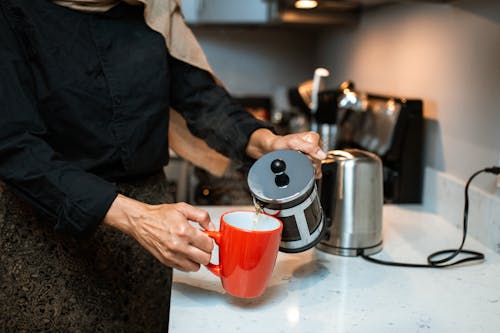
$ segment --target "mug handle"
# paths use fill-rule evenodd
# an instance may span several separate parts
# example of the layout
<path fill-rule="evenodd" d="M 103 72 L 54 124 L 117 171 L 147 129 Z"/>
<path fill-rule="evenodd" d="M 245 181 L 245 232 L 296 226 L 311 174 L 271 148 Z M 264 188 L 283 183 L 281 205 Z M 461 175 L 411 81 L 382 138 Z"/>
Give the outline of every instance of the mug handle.
<path fill-rule="evenodd" d="M 202 230 L 203 232 L 213 239 L 217 245 L 220 245 L 221 233 L 218 231 L 214 231 Z M 212 273 L 219 277 L 221 273 L 221 269 L 220 264 L 217 265 L 210 263 L 206 265 L 205 265 Z"/>

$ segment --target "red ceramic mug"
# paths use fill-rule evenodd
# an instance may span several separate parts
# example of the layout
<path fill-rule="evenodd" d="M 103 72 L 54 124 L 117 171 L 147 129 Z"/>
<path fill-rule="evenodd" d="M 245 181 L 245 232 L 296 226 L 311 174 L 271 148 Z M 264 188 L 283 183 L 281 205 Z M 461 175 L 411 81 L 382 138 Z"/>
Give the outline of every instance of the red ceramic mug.
<path fill-rule="evenodd" d="M 207 267 L 211 272 L 220 277 L 224 288 L 231 295 L 243 298 L 252 298 L 260 296 L 264 291 L 271 277 L 277 257 L 283 227 L 281 221 L 274 216 L 263 214 L 258 214 L 258 219 L 254 220 L 256 213 L 252 211 L 231 211 L 223 214 L 220 219 L 220 231 L 204 231 L 214 239 L 219 248 L 219 265 L 209 263 Z"/>

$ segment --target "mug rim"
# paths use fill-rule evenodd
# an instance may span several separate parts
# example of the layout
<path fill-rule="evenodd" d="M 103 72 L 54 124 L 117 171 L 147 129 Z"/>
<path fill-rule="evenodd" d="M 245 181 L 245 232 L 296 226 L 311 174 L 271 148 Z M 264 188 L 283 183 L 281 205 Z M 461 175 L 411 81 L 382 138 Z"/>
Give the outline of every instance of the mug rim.
<path fill-rule="evenodd" d="M 227 227 L 234 228 L 234 229 L 246 232 L 257 233 L 267 233 L 276 232 L 277 230 L 281 231 L 283 228 L 283 222 L 277 217 L 273 215 L 265 213 L 265 212 L 258 214 L 262 214 L 275 220 L 278 222 L 278 227 L 273 229 L 263 230 L 252 230 L 240 228 L 231 224 L 224 220 L 224 216 L 235 213 L 250 213 L 255 214 L 255 211 L 249 210 L 232 210 L 230 211 L 224 212 L 220 217 L 220 222 L 225 224 Z M 219 228 L 220 230 L 220 225 Z"/>

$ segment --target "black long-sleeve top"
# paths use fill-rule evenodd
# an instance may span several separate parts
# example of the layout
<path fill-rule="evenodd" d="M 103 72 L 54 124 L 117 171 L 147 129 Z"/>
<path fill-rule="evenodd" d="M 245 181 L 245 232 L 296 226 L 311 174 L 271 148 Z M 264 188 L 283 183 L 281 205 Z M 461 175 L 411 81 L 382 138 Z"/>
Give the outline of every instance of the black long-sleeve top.
<path fill-rule="evenodd" d="M 246 145 L 251 132 L 264 126 L 231 100 L 227 92 L 216 84 L 209 73 L 170 57 L 162 36 L 148 28 L 143 19 L 142 8 L 122 4 L 104 14 L 87 14 L 60 7 L 44 0 L 1 0 L 0 8 L 0 178 L 14 191 L 55 220 L 54 226 L 56 230 L 80 237 L 91 234 L 103 218 L 117 194 L 112 182 L 122 178 L 147 174 L 158 170 L 168 162 L 168 110 L 171 106 L 183 114 L 191 131 L 221 153 L 234 159 L 243 160 Z"/>

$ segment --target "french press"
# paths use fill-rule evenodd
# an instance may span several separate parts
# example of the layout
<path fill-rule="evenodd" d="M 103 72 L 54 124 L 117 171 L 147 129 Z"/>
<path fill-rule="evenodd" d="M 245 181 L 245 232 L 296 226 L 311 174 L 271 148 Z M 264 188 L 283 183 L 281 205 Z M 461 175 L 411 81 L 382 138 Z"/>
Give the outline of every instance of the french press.
<path fill-rule="evenodd" d="M 262 209 L 264 213 L 277 216 L 283 222 L 283 228 L 280 246 L 280 251 L 291 253 L 303 252 L 313 247 L 322 239 L 327 228 L 320 202 L 314 177 L 315 172 L 311 160 L 303 153 L 293 150 L 278 150 L 267 154 L 258 159 L 250 168 L 247 180 L 255 205 Z"/>

